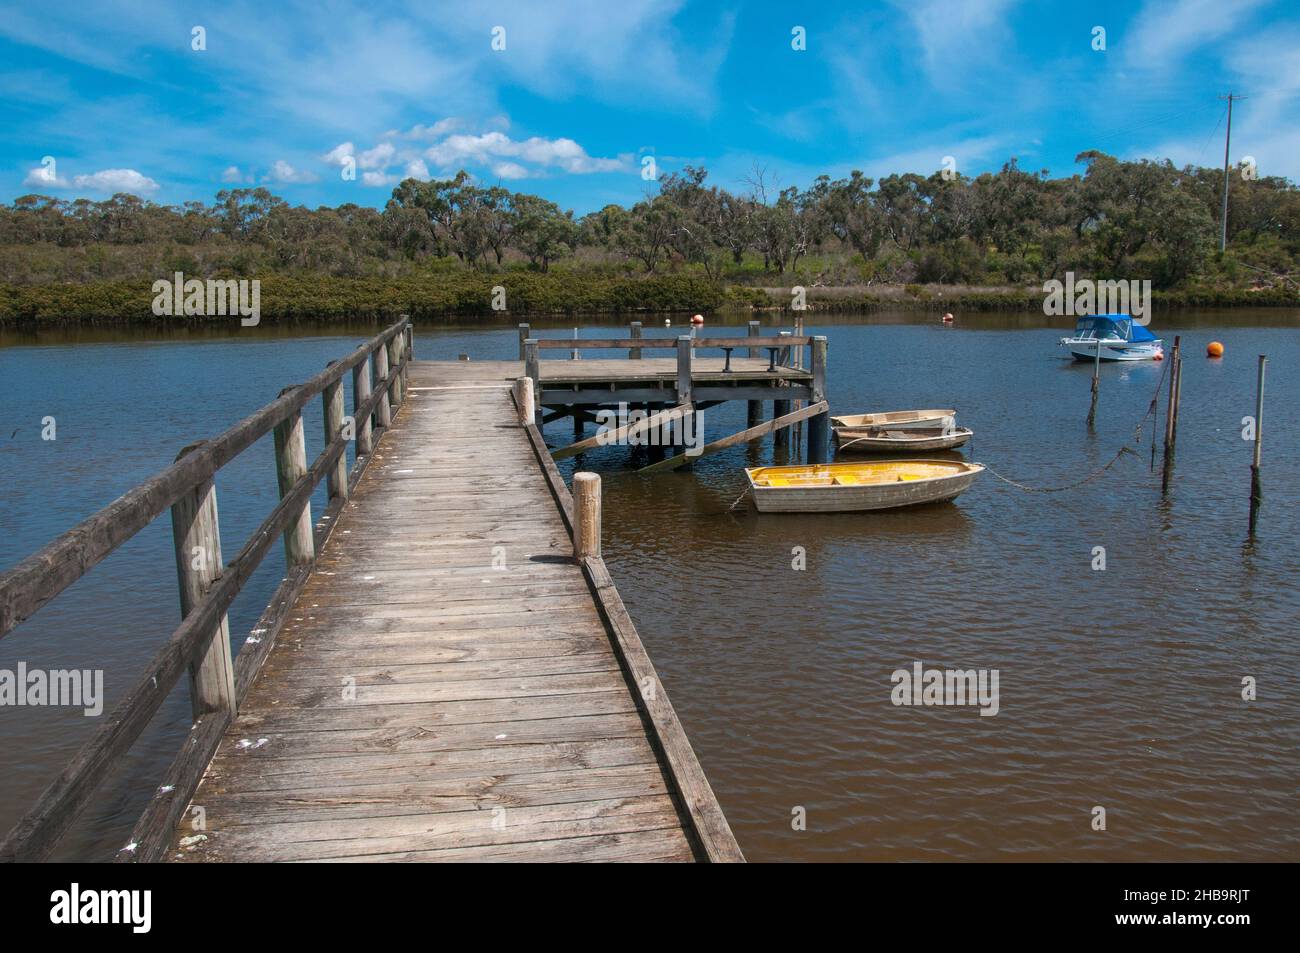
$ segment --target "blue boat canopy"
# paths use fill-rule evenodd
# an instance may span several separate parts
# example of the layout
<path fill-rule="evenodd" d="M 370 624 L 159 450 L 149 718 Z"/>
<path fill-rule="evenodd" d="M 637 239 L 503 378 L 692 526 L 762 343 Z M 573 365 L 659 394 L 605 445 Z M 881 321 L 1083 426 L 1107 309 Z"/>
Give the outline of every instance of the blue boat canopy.
<path fill-rule="evenodd" d="M 1091 332 L 1099 338 L 1114 336 L 1128 342 L 1136 343 L 1153 341 L 1157 339 L 1145 326 L 1135 323 L 1131 315 L 1125 314 L 1106 314 L 1108 315 L 1087 316 L 1079 319 L 1076 326 L 1076 334 L 1082 335 L 1086 332 Z"/>

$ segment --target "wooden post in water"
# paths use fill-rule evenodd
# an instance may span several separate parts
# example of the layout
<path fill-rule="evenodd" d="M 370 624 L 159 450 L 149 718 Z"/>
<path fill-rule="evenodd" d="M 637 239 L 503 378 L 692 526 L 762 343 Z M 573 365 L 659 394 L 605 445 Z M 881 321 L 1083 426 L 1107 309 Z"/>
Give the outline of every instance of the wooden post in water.
<path fill-rule="evenodd" d="M 353 411 L 357 456 L 369 455 L 373 448 L 371 413 L 361 414 L 360 409 L 368 400 L 371 394 L 371 370 L 369 356 L 367 359 L 354 366 L 352 371 L 353 387 Z"/>
<path fill-rule="evenodd" d="M 376 410 L 376 425 L 381 428 L 389 428 L 391 424 L 390 390 L 385 383 Z M 376 387 L 388 374 L 389 369 L 388 350 L 382 344 L 373 351 L 373 362 Z"/>
<path fill-rule="evenodd" d="M 535 419 L 535 409 L 533 385 L 533 380 L 525 376 L 515 380 L 513 386 L 514 394 L 518 409 L 521 424 L 532 423 Z"/>
<path fill-rule="evenodd" d="M 519 360 L 523 362 L 526 358 L 525 344 L 530 337 L 530 326 L 527 322 L 518 324 L 519 348 Z"/>
<path fill-rule="evenodd" d="M 573 532 L 574 558 L 579 561 L 588 556 L 597 557 L 601 556 L 601 481 L 598 474 L 590 472 L 578 472 L 573 477 L 574 520 Z"/>
<path fill-rule="evenodd" d="M 1099 376 L 1101 343 L 1099 338 L 1096 342 L 1096 351 L 1094 365 L 1094 372 L 1091 385 L 1091 402 L 1087 420 L 1087 426 L 1089 430 L 1093 430 L 1095 426 L 1095 419 L 1099 393 Z"/>
<path fill-rule="evenodd" d="M 1177 381 L 1180 346 L 1180 335 L 1175 337 L 1174 347 L 1171 354 L 1169 390 L 1167 400 L 1164 456 L 1162 478 L 1162 494 L 1168 493 L 1174 454 L 1174 443 L 1176 431 L 1178 385 Z"/>
<path fill-rule="evenodd" d="M 326 386 L 322 392 L 324 438 L 326 447 L 340 435 L 344 426 L 345 406 L 342 374 L 336 380 Z M 346 446 L 336 464 L 327 473 L 327 491 L 329 500 L 348 496 L 348 474 Z M 326 366 L 331 366 L 337 362 L 332 361 Z"/>
<path fill-rule="evenodd" d="M 307 473 L 307 464 L 304 431 L 301 412 L 296 412 L 275 427 L 274 432 L 277 478 L 281 498 L 287 495 L 298 480 Z M 299 518 L 284 530 L 284 540 L 286 560 L 290 567 L 311 563 L 315 555 L 310 498 L 304 502 Z M 376 353 L 383 353 L 382 346 Z M 282 394 L 292 390 L 288 388 Z"/>
<path fill-rule="evenodd" d="M 182 617 L 188 616 L 223 570 L 216 492 L 212 480 L 208 479 L 181 497 L 170 507 Z M 200 660 L 191 664 L 189 670 L 192 713 L 196 719 L 207 713 L 224 711 L 233 716 L 237 713 L 228 617 L 223 613 Z M 195 443 L 181 450 L 176 459 L 180 459 L 203 444 Z"/>
<path fill-rule="evenodd" d="M 829 412 L 824 412 L 811 418 L 808 422 L 808 436 L 807 459 L 809 464 L 825 464 L 829 458 Z M 810 406 L 825 400 L 826 372 L 828 352 L 827 338 L 823 336 L 814 336 L 811 340 L 811 363 L 812 378 Z"/>
<path fill-rule="evenodd" d="M 1259 355 L 1258 367 L 1256 409 L 1255 420 L 1255 435 L 1251 471 L 1251 493 L 1250 502 L 1249 533 L 1253 536 L 1256 529 L 1258 514 L 1262 501 L 1261 461 L 1264 406 L 1264 388 L 1267 359 L 1265 355 Z"/>
<path fill-rule="evenodd" d="M 643 325 L 641 321 L 634 321 L 629 323 L 629 329 L 630 337 L 634 340 L 639 342 L 642 338 Z M 633 347 L 629 349 L 629 359 L 637 360 L 642 358 L 642 351 L 640 347 Z"/>
<path fill-rule="evenodd" d="M 752 428 L 762 422 L 763 401 L 752 400 L 747 402 L 747 427 Z M 747 335 L 752 338 L 761 336 L 761 323 L 757 321 L 749 321 Z M 756 353 L 756 349 L 750 346 L 746 353 L 749 358 L 761 357 L 761 353 Z"/>
<path fill-rule="evenodd" d="M 535 406 L 534 421 L 539 430 L 542 428 L 543 409 L 540 376 L 539 349 L 537 339 L 527 338 L 524 343 L 525 376 L 531 379 Z"/>

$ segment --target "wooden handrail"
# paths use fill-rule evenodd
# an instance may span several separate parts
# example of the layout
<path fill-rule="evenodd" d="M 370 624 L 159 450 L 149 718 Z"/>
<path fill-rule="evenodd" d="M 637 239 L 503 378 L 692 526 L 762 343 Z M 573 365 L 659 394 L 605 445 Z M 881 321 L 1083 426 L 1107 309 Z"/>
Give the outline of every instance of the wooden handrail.
<path fill-rule="evenodd" d="M 301 408 L 340 376 L 362 362 L 409 323 L 404 319 L 357 348 L 353 353 L 267 405 L 112 502 L 0 576 L 0 639 L 10 632 L 165 511 L 183 495 L 214 475 L 219 469 Z"/>
<path fill-rule="evenodd" d="M 677 337 L 669 338 L 580 339 L 534 338 L 539 349 L 579 350 L 586 349 L 676 349 Z M 694 348 L 749 348 L 805 346 L 813 342 L 810 336 L 776 337 L 695 338 L 690 345 Z"/>
<path fill-rule="evenodd" d="M 314 488 L 344 460 L 349 439 L 340 429 L 327 443 L 310 467 L 283 486 L 280 500 L 231 562 L 225 565 L 118 705 L 0 845 L 0 861 L 45 860 L 92 797 L 115 759 L 127 751 L 155 714 L 183 672 L 205 654 L 228 609 L 280 534 L 303 521 Z M 395 349 L 398 360 L 375 384 L 372 394 L 357 403 L 354 417 L 368 421 L 405 377 L 411 352 L 406 334 L 410 323 L 404 318 L 304 384 L 284 391 L 279 398 L 221 435 L 184 454 L 173 464 L 0 577 L 4 635 L 187 493 L 205 483 L 223 465 L 271 429 L 297 420 L 305 403 L 375 354 L 389 354 L 389 341 L 403 334 L 403 344 Z M 193 790 L 212 752 L 190 752 L 195 768 L 185 780 Z M 50 573 L 49 582 L 40 574 L 51 556 L 72 562 L 70 570 Z M 228 709 L 203 716 L 219 727 L 228 724 L 233 714 Z M 215 750 L 221 731 L 204 731 L 205 745 Z"/>

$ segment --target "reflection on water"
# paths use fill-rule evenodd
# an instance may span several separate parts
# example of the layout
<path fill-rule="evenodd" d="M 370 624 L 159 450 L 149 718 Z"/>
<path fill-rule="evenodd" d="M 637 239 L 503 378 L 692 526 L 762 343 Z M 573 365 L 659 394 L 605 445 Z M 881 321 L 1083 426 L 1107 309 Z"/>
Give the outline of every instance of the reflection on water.
<path fill-rule="evenodd" d="M 1101 478 L 1064 493 L 1026 493 L 986 473 L 954 503 L 867 514 L 757 514 L 743 500 L 743 467 L 773 463 L 771 441 L 697 461 L 688 472 L 638 476 L 626 448 L 606 447 L 562 465 L 604 474 L 606 559 L 747 856 L 760 859 L 1298 859 L 1296 615 L 1300 616 L 1296 423 L 1300 408 L 1296 312 L 1237 311 L 1154 316 L 1154 329 L 1187 345 L 1176 479 L 1167 501 L 1149 464 L 1151 420 L 1136 449 Z M 369 326 L 320 334 L 142 337 L 1 339 L 0 372 L 12 386 L 0 446 L 0 566 L 8 566 L 171 460 L 180 445 L 217 432 L 373 333 Z M 1029 314 L 959 316 L 953 329 L 905 315 L 829 319 L 808 331 L 830 337 L 829 399 L 835 413 L 952 405 L 975 436 L 963 455 L 1035 488 L 1071 484 L 1111 459 L 1146 411 L 1163 371 L 1159 364 L 1103 366 L 1097 431 L 1086 431 L 1091 367 L 1062 360 L 1056 342 L 1064 323 Z M 104 666 L 111 704 L 178 620 L 168 530 L 161 520 L 0 644 L 0 664 Z M 56 710 L 0 710 L 0 824 L 11 825 L 86 736 L 90 720 Z M 183 689 L 169 704 L 64 850 L 64 856 L 108 856 L 121 842 L 189 722 Z M 890 673 L 918 661 L 929 667 L 1000 670 L 1001 712 L 991 719 L 970 708 L 892 706 Z M 270 445 L 250 450 L 218 482 L 224 538 L 242 541 L 275 501 Z M 1245 544 L 1250 448 L 1240 437 L 1240 417 L 1253 412 L 1255 354 L 1270 354 L 1262 529 L 1253 546 Z M 512 322 L 484 328 L 417 327 L 417 358 L 513 358 L 518 339 Z M 276 551 L 233 612 L 232 631 L 244 633 L 280 577 Z M 706 441 L 745 427 L 743 403 L 708 410 Z M 49 413 L 59 420 L 58 441 L 39 441 L 39 419 Z M 569 421 L 547 428 L 553 447 L 572 440 Z M 1228 344 L 1224 361 L 1200 358 L 1211 338 Z M 1241 700 L 1244 676 L 1258 678 L 1258 700 Z M 1108 830 L 1091 830 L 1093 807 L 1107 807 Z M 808 830 L 791 830 L 793 808 L 807 809 Z M 620 336 L 616 323 L 583 330 L 584 335 Z M 1106 571 L 1092 570 L 1096 547 L 1105 547 Z M 680 330 L 647 324 L 647 334 L 669 336 Z"/>

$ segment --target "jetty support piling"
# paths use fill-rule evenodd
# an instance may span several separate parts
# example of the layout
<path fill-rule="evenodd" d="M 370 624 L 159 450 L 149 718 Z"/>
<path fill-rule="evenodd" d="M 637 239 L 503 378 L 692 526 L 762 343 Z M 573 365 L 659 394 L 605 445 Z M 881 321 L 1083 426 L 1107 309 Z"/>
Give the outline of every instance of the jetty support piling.
<path fill-rule="evenodd" d="M 808 421 L 808 436 L 807 457 L 809 464 L 823 464 L 828 462 L 830 430 L 829 423 L 829 411 L 825 400 L 828 347 L 826 336 L 812 336 L 811 341 L 811 351 L 812 389 L 811 404 L 820 404 L 823 408 L 822 412 L 811 417 Z"/>
<path fill-rule="evenodd" d="M 752 428 L 762 422 L 763 410 L 763 401 L 751 400 L 747 402 L 747 426 Z M 747 337 L 752 338 L 760 337 L 762 324 L 758 321 L 749 321 L 747 327 Z M 751 358 L 761 358 L 761 354 L 756 347 L 748 347 L 747 356 Z"/>
<path fill-rule="evenodd" d="M 642 339 L 643 326 L 641 321 L 633 321 L 629 323 L 629 335 L 632 340 L 638 342 Z M 638 346 L 634 346 L 629 349 L 628 355 L 630 360 L 640 360 L 642 357 L 642 349 Z"/>
<path fill-rule="evenodd" d="M 517 328 L 518 330 L 518 341 L 519 345 L 518 352 L 518 359 L 522 361 L 526 360 L 526 342 L 531 337 L 530 332 L 530 325 L 527 323 L 520 323 Z"/>

